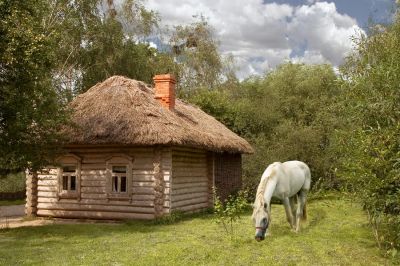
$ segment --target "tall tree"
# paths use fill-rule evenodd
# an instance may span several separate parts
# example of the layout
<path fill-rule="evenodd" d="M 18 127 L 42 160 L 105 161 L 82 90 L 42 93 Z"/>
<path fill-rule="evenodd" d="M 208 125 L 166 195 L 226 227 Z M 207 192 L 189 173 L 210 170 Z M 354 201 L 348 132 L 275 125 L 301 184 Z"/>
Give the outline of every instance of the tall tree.
<path fill-rule="evenodd" d="M 170 44 L 172 49 L 172 54 L 178 66 L 179 89 L 182 96 L 189 94 L 191 90 L 195 90 L 201 88 L 208 88 L 208 89 L 217 87 L 223 79 L 223 60 L 218 50 L 218 42 L 214 39 L 212 27 L 207 22 L 204 17 L 200 17 L 199 21 L 193 23 L 185 26 L 176 26 L 170 40 Z"/>
<path fill-rule="evenodd" d="M 146 10 L 141 0 L 112 1 L 92 0 L 53 0 L 49 2 L 51 8 L 49 19 L 58 33 L 59 50 L 57 56 L 58 65 L 54 72 L 54 76 L 58 82 L 58 88 L 64 95 L 67 100 L 71 100 L 73 96 L 88 89 L 95 84 L 113 75 L 122 75 L 149 82 L 160 64 L 156 50 L 147 44 L 146 38 L 158 24 L 158 18 L 154 12 Z"/>
<path fill-rule="evenodd" d="M 59 128 L 65 120 L 65 113 L 63 107 L 52 85 L 52 71 L 55 66 L 57 39 L 51 27 L 44 27 L 49 9 L 48 1 L 13 1 L 0 1 L 0 123 L 0 169 L 19 169 L 27 167 L 35 168 L 42 164 L 49 153 L 54 152 L 59 141 Z"/>

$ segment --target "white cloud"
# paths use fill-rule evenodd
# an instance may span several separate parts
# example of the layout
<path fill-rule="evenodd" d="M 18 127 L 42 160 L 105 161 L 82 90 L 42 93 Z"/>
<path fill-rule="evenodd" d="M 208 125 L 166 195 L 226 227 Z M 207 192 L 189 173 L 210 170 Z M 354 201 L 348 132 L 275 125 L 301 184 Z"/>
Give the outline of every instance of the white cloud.
<path fill-rule="evenodd" d="M 330 3 L 312 0 L 308 0 L 309 4 L 297 7 L 286 4 L 269 3 L 265 4 L 262 0 L 233 0 L 229 1 L 219 0 L 172 0 L 166 1 L 148 0 L 147 7 L 156 11 L 160 14 L 162 23 L 169 25 L 186 24 L 194 21 L 193 15 L 204 15 L 215 30 L 216 37 L 220 40 L 222 53 L 234 55 L 240 68 L 238 75 L 242 78 L 252 74 L 259 74 L 287 60 L 292 60 L 296 62 L 315 63 L 324 63 L 329 62 L 336 66 L 340 64 L 345 56 L 352 48 L 351 36 L 362 31 L 355 20 L 347 15 L 338 13 L 334 3 Z"/>

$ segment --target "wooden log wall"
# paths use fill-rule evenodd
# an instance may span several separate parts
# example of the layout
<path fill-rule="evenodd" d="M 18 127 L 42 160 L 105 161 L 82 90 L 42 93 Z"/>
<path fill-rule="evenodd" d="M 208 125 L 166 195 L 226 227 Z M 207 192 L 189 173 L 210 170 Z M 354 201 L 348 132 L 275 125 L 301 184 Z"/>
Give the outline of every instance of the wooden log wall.
<path fill-rule="evenodd" d="M 174 148 L 172 151 L 172 182 L 171 186 L 172 190 L 171 195 L 171 209 L 190 212 L 200 210 L 209 207 L 210 203 L 209 171 L 208 167 L 207 152 L 201 150 L 178 148 Z"/>
<path fill-rule="evenodd" d="M 159 150 L 157 157 L 160 163 L 159 176 L 164 179 L 163 188 L 162 208 L 164 213 L 170 212 L 170 196 L 171 152 L 170 148 L 164 147 L 109 148 L 105 147 L 91 148 L 79 148 L 70 149 L 69 152 L 81 158 L 81 168 L 80 199 L 70 198 L 58 198 L 58 193 L 57 168 L 51 167 L 38 174 L 37 198 L 37 216 L 48 216 L 72 218 L 115 219 L 151 219 L 155 218 L 155 207 L 156 203 L 154 163 L 155 148 Z M 132 171 L 131 188 L 131 194 L 128 199 L 124 198 L 119 199 L 113 198 L 110 199 L 107 195 L 108 187 L 107 189 L 106 171 L 106 160 L 111 157 L 123 154 L 133 158 Z"/>

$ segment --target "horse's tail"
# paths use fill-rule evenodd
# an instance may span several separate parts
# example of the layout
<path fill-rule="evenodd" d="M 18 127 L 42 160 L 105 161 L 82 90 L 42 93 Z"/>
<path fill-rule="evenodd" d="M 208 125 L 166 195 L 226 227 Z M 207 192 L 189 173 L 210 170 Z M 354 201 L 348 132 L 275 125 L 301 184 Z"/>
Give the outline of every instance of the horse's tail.
<path fill-rule="evenodd" d="M 306 202 L 303 207 L 303 213 L 302 218 L 301 216 L 302 221 L 306 221 L 307 219 L 307 215 Z"/>

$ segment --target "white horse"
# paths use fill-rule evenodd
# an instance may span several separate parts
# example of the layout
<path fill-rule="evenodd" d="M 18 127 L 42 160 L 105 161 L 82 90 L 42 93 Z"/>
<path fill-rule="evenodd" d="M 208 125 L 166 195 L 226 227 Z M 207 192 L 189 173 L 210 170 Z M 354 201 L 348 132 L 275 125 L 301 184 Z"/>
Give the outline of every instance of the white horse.
<path fill-rule="evenodd" d="M 292 229 L 298 232 L 300 229 L 300 220 L 306 220 L 307 216 L 306 211 L 306 202 L 307 192 L 310 190 L 311 176 L 309 168 L 305 163 L 298 161 L 289 161 L 284 163 L 276 162 L 268 166 L 261 178 L 257 191 L 252 218 L 255 224 L 256 230 L 255 239 L 258 241 L 264 240 L 266 232 L 271 221 L 270 217 L 271 209 L 270 203 L 272 197 L 282 200 L 286 213 L 287 219 Z M 297 211 L 295 208 L 295 199 L 297 196 Z"/>

